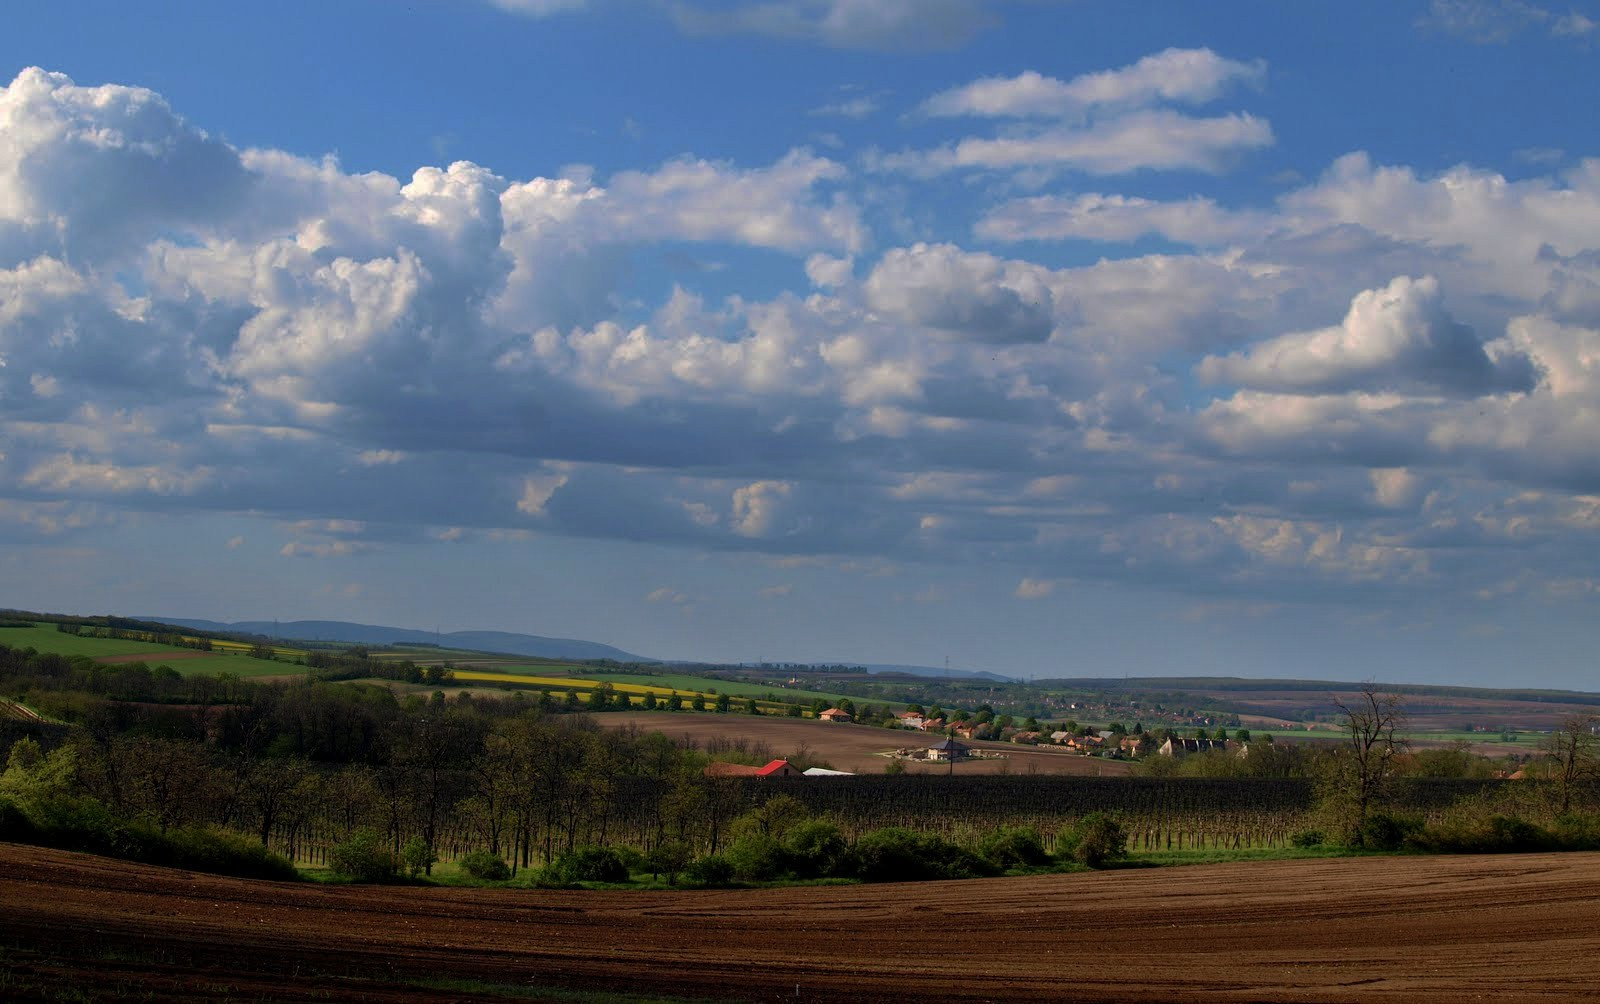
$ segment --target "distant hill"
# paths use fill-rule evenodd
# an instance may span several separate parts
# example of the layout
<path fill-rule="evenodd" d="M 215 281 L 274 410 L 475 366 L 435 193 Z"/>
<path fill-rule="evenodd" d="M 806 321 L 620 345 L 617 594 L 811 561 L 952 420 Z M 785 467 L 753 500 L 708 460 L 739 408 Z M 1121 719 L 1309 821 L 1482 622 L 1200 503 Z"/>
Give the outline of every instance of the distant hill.
<path fill-rule="evenodd" d="M 207 631 L 259 635 L 278 639 L 343 642 L 365 645 L 437 645 L 447 648 L 510 654 L 555 659 L 588 660 L 609 659 L 624 662 L 654 662 L 659 661 L 627 652 L 609 645 L 577 639 L 555 638 L 499 631 L 462 631 L 438 634 L 427 631 L 335 621 L 251 621 L 227 623 L 196 619 L 150 617 L 149 620 Z"/>
<path fill-rule="evenodd" d="M 985 671 L 977 671 L 913 665 L 883 664 L 871 664 L 864 666 L 869 672 L 875 674 L 896 673 L 924 677 L 966 679 L 978 679 L 1009 683 L 1018 681 L 1017 679 Z"/>

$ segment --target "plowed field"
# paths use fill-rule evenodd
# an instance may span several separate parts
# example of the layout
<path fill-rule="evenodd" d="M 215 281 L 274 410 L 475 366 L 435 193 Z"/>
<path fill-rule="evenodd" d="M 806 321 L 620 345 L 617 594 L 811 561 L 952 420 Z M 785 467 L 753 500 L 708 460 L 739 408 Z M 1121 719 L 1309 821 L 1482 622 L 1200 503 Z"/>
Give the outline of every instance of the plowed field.
<path fill-rule="evenodd" d="M 570 988 L 739 1000 L 1401 1001 L 1420 1002 L 1578 1000 L 1600 996 L 1600 854 L 1310 860 L 924 884 L 736 891 L 613 892 L 331 887 L 227 879 L 0 843 L 0 994 L 31 999 L 69 990 L 73 999 L 339 1000 L 490 999 L 500 987 Z"/>

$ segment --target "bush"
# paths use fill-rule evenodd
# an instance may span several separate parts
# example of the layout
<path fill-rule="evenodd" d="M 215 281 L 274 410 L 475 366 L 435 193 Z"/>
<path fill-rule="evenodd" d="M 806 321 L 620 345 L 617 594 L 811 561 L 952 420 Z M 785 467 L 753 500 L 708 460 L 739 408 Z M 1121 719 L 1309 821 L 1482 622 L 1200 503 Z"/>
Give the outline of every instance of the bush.
<path fill-rule="evenodd" d="M 863 880 L 873 882 L 915 881 L 929 879 L 966 878 L 995 874 L 997 870 L 985 860 L 967 850 L 933 835 L 898 827 L 889 827 L 873 831 L 861 837 L 854 849 L 858 874 Z"/>
<path fill-rule="evenodd" d="M 837 826 L 831 822 L 813 819 L 796 824 L 789 832 L 785 840 L 787 865 L 799 878 L 826 877 L 853 871 L 848 843 Z"/>
<path fill-rule="evenodd" d="M 400 858 L 408 878 L 415 879 L 424 872 L 431 874 L 431 866 L 437 862 L 437 857 L 425 839 L 420 836 L 412 836 L 402 848 Z"/>
<path fill-rule="evenodd" d="M 394 855 L 384 846 L 382 838 L 374 830 L 362 828 L 356 831 L 347 839 L 334 847 L 329 856 L 329 868 L 334 874 L 359 882 L 382 882 L 391 880 L 397 875 L 399 864 Z"/>
<path fill-rule="evenodd" d="M 1373 850 L 1388 851 L 1398 850 L 1407 844 L 1408 839 L 1422 830 L 1421 819 L 1389 813 L 1380 812 L 1369 815 L 1357 831 L 1351 843 L 1355 846 Z"/>
<path fill-rule="evenodd" d="M 979 842 L 978 853 L 997 868 L 1002 869 L 1039 866 L 1048 863 L 1049 857 L 1043 846 L 1041 836 L 1035 828 L 1026 826 L 1012 827 L 1002 826 L 985 835 Z"/>
<path fill-rule="evenodd" d="M 1319 846 L 1326 842 L 1325 832 L 1319 829 L 1308 829 L 1294 833 L 1290 838 L 1292 845 L 1296 847 L 1307 848 Z"/>
<path fill-rule="evenodd" d="M 1106 812 L 1094 811 L 1080 818 L 1059 840 L 1061 846 L 1057 856 L 1067 857 L 1090 868 L 1099 869 L 1123 859 L 1127 853 L 1127 833 L 1120 823 Z"/>
<path fill-rule="evenodd" d="M 670 885 L 675 885 L 678 874 L 683 871 L 692 859 L 692 852 L 688 845 L 682 841 L 668 840 L 657 844 L 644 859 L 644 867 L 648 867 L 654 876 L 665 873 Z"/>
<path fill-rule="evenodd" d="M 204 872 L 274 880 L 295 880 L 300 874 L 286 858 L 270 851 L 253 839 L 236 833 L 201 827 L 177 827 L 163 831 L 148 822 L 117 820 L 104 805 L 91 798 L 58 797 L 34 804 L 29 812 L 8 799 L 0 798 L 0 839 Z"/>
<path fill-rule="evenodd" d="M 1515 853 L 1561 849 L 1562 843 L 1556 835 L 1535 824 L 1514 816 L 1495 815 L 1485 819 L 1458 819 L 1437 826 L 1419 829 L 1408 834 L 1408 843 L 1415 848 L 1436 853 Z"/>
<path fill-rule="evenodd" d="M 620 883 L 629 881 L 629 871 L 619 854 L 610 848 L 590 847 L 563 853 L 546 865 L 541 874 L 541 881 L 556 884 L 569 884 L 579 882 L 595 882 Z"/>
<path fill-rule="evenodd" d="M 505 881 L 511 877 L 510 867 L 504 859 L 486 850 L 477 850 L 464 855 L 457 863 L 461 872 L 474 879 L 482 881 Z"/>
<path fill-rule="evenodd" d="M 1557 818 L 1551 830 L 1552 835 L 1563 849 L 1576 850 L 1600 850 L 1600 816 L 1579 814 L 1566 814 Z"/>
<path fill-rule="evenodd" d="M 687 869 L 688 876 L 692 881 L 705 886 L 719 887 L 729 885 L 734 876 L 733 866 L 721 855 L 711 855 L 692 862 Z"/>
<path fill-rule="evenodd" d="M 727 847 L 726 860 L 739 878 L 751 881 L 765 881 L 780 878 L 789 872 L 789 857 L 783 845 L 775 838 L 765 833 L 753 832 L 742 835 Z"/>

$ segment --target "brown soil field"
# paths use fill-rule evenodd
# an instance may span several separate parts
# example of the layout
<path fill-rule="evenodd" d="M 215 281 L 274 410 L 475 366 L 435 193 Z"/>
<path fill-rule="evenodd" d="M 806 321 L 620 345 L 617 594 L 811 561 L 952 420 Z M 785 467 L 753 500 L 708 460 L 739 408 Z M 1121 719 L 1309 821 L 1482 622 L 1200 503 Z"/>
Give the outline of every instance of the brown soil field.
<path fill-rule="evenodd" d="M 776 758 L 803 752 L 829 763 L 836 769 L 858 773 L 882 774 L 889 760 L 882 754 L 900 748 L 924 747 L 940 738 L 911 731 L 779 717 L 705 713 L 613 712 L 594 716 L 601 727 L 620 728 L 632 724 L 646 731 L 659 731 L 675 740 L 686 739 L 702 747 L 712 738 L 745 739 L 752 745 L 764 742 Z M 1055 749 L 976 741 L 967 745 L 1001 754 L 1003 758 L 971 760 L 956 764 L 955 772 L 965 774 L 1037 773 L 1082 776 L 1123 776 L 1133 771 L 1130 763 L 1086 757 Z M 906 760 L 907 772 L 948 773 L 950 766 Z"/>
<path fill-rule="evenodd" d="M 1593 1000 L 1600 947 L 1600 854 L 1360 858 L 1215 865 L 907 885 L 664 892 L 336 887 L 229 879 L 0 843 L 0 990 L 8 999 L 311 1000 L 487 1000 L 514 989 L 524 997 L 559 988 L 751 1001 L 898 999 L 946 1000 L 1414 1002 Z"/>

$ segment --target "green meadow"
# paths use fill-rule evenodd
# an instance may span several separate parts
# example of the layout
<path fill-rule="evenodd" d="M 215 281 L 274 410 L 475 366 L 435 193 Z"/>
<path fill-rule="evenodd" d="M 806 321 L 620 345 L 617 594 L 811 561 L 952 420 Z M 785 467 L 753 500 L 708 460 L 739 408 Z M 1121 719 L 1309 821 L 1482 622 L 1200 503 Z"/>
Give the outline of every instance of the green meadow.
<path fill-rule="evenodd" d="M 304 670 L 291 664 L 254 658 L 245 653 L 201 652 L 139 641 L 89 637 L 60 632 L 51 624 L 36 624 L 29 627 L 0 627 L 0 643 L 15 648 L 32 648 L 38 652 L 97 659 L 137 656 L 152 666 L 167 665 L 182 675 L 228 673 L 242 677 L 295 674 Z"/>

